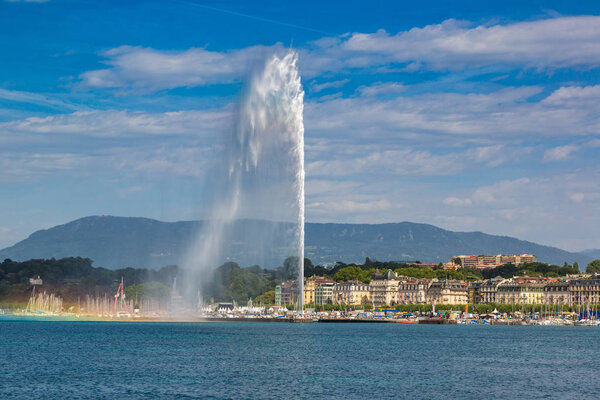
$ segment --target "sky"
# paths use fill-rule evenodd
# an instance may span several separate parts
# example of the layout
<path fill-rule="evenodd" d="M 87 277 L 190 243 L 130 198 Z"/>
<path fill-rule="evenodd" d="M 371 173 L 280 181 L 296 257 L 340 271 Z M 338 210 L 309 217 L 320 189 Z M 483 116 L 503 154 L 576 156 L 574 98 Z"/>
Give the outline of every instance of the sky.
<path fill-rule="evenodd" d="M 317 2 L 172 0 L 168 1 L 0 1 L 0 248 L 10 246 L 35 231 L 90 215 L 142 216 L 168 221 L 202 218 L 200 200 L 210 189 L 206 177 L 220 152 L 220 139 L 233 128 L 235 109 L 250 68 L 270 53 L 292 48 L 297 52 L 305 95 L 306 218 L 312 222 L 378 223 L 407 221 L 427 223 L 451 230 L 476 231 L 517 237 L 574 251 L 600 247 L 600 16 L 597 1 L 525 1 Z"/>

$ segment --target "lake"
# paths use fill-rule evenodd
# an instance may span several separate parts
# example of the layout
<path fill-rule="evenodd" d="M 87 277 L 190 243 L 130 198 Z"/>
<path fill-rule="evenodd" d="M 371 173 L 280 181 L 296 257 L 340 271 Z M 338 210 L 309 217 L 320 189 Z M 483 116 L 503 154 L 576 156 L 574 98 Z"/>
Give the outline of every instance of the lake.
<path fill-rule="evenodd" d="M 459 398 L 464 399 L 599 398 L 596 385 L 599 364 L 600 329 L 579 327 L 523 326 L 451 326 L 445 325 L 248 323 L 226 322 L 197 323 L 80 322 L 8 318 L 0 318 L 0 398 L 192 398 L 225 399 L 329 398 L 362 399 L 406 398 L 437 399 Z"/>

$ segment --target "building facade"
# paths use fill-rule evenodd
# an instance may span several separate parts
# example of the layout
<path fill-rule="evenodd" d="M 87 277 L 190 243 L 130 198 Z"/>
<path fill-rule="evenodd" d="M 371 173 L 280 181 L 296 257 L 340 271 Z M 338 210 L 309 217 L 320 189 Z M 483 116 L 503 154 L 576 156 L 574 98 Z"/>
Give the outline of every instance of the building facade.
<path fill-rule="evenodd" d="M 571 280 L 569 287 L 571 305 L 575 306 L 577 305 L 596 304 L 600 304 L 600 277 L 596 276 L 589 279 L 579 279 Z"/>
<path fill-rule="evenodd" d="M 348 305 L 363 305 L 369 303 L 370 299 L 369 285 L 358 281 L 349 281 L 336 284 L 333 288 L 332 300 L 333 304 Z"/>
<path fill-rule="evenodd" d="M 569 282 L 565 281 L 548 282 L 544 287 L 544 304 L 561 305 L 571 305 L 570 289 L 569 291 L 570 286 Z"/>
<path fill-rule="evenodd" d="M 281 285 L 277 285 L 275 288 L 275 305 L 281 306 L 282 304 L 282 296 L 281 298 L 282 291 L 282 287 Z"/>
<path fill-rule="evenodd" d="M 427 292 L 427 302 L 434 304 L 464 304 L 468 303 L 468 288 L 466 282 L 455 280 L 443 280 L 441 281 L 432 281 L 429 285 Z"/>
<path fill-rule="evenodd" d="M 315 304 L 321 305 L 326 304 L 333 304 L 333 294 L 334 282 L 324 282 L 315 287 Z"/>
<path fill-rule="evenodd" d="M 427 300 L 427 293 L 429 282 L 424 279 L 420 279 L 410 278 L 399 282 L 398 287 L 398 293 L 397 300 L 399 304 L 425 304 Z"/>
<path fill-rule="evenodd" d="M 390 270 L 383 274 L 380 271 L 376 270 L 372 277 L 369 286 L 370 298 L 374 307 L 380 307 L 385 305 L 392 306 L 398 304 L 398 286 L 400 279 L 396 273 Z"/>
<path fill-rule="evenodd" d="M 315 302 L 315 276 L 311 276 L 313 277 L 305 278 L 304 281 L 304 289 L 303 287 L 304 292 L 303 294 L 304 300 L 304 304 L 314 304 Z"/>
<path fill-rule="evenodd" d="M 536 256 L 531 254 L 509 255 L 459 255 L 450 258 L 450 261 L 446 268 L 452 268 L 456 269 L 461 268 L 493 268 L 502 265 L 509 264 L 520 265 L 518 264 L 536 262 Z"/>
<path fill-rule="evenodd" d="M 480 288 L 480 299 L 479 297 L 481 303 L 497 303 L 497 293 L 499 285 L 507 280 L 501 277 L 496 277 L 488 280 L 484 280 Z"/>
<path fill-rule="evenodd" d="M 506 281 L 498 285 L 496 298 L 496 302 L 500 304 L 543 304 L 544 300 L 544 289 L 545 283 L 533 280 L 520 280 L 516 277 L 515 279 Z"/>

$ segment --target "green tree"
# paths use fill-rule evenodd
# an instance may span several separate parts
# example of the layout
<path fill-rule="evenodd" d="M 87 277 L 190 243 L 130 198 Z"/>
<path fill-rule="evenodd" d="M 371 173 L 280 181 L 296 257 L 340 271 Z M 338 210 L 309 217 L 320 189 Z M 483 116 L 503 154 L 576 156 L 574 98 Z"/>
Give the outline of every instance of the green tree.
<path fill-rule="evenodd" d="M 283 265 L 278 268 L 278 272 L 279 278 L 283 281 L 285 281 L 298 278 L 298 256 L 292 256 L 285 259 Z"/>
<path fill-rule="evenodd" d="M 600 273 L 600 259 L 596 259 L 588 263 L 586 270 L 587 273 Z"/>
<path fill-rule="evenodd" d="M 275 290 L 270 290 L 256 297 L 253 301 L 253 304 L 256 306 L 262 303 L 264 305 L 265 305 L 269 306 L 274 304 L 275 302 Z"/>
<path fill-rule="evenodd" d="M 317 271 L 311 260 L 305 257 L 304 260 L 304 275 L 305 277 L 309 277 L 315 275 Z"/>
<path fill-rule="evenodd" d="M 370 275 L 371 275 L 369 270 L 364 270 L 359 267 L 355 266 L 348 266 L 337 271 L 334 275 L 334 280 L 338 282 L 353 280 L 357 280 L 363 282 L 370 280 Z"/>

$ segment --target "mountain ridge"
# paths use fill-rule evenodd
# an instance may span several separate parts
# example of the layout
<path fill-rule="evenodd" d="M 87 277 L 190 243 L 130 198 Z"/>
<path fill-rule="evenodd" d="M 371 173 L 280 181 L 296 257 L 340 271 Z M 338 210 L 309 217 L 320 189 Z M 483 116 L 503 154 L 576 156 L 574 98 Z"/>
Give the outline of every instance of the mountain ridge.
<path fill-rule="evenodd" d="M 527 253 L 536 254 L 539 261 L 557 264 L 578 262 L 582 267 L 594 257 L 588 254 L 568 252 L 564 250 L 502 235 L 491 235 L 481 232 L 458 232 L 447 230 L 428 224 L 404 221 L 396 223 L 368 224 L 334 223 L 306 223 L 305 255 L 316 264 L 343 262 L 362 262 L 366 257 L 382 260 L 445 262 L 451 256 L 461 254 L 474 254 Z M 184 255 L 206 221 L 187 221 L 165 222 L 143 217 L 119 217 L 102 215 L 85 217 L 33 233 L 27 238 L 0 251 L 0 259 L 10 258 L 17 261 L 34 258 L 60 258 L 70 256 L 88 257 L 95 261 L 94 265 L 110 268 L 134 267 L 158 268 L 165 265 L 182 263 Z M 281 264 L 284 258 L 292 253 L 293 223 L 243 219 L 235 222 L 232 228 L 230 244 L 227 250 L 228 259 L 244 265 L 258 264 L 265 267 L 274 267 Z"/>

